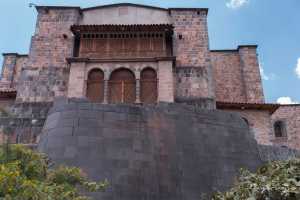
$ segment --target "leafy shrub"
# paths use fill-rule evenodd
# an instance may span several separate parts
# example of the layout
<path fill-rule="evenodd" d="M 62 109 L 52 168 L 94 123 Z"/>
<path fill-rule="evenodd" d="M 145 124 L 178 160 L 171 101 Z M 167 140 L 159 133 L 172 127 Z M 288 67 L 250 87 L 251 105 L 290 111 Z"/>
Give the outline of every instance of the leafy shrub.
<path fill-rule="evenodd" d="M 0 199 L 3 200 L 85 200 L 89 198 L 79 195 L 79 190 L 84 189 L 91 192 L 104 190 L 107 185 L 107 181 L 98 183 L 94 182 L 89 182 L 83 172 L 78 168 L 61 166 L 55 169 L 48 169 L 48 162 L 46 156 L 33 151 L 20 145 L 10 145 L 9 156 L 6 155 L 8 151 L 0 150 Z"/>
<path fill-rule="evenodd" d="M 300 200 L 300 159 L 295 160 L 281 161 L 272 162 L 262 167 L 255 173 L 251 173 L 246 170 L 241 170 L 241 175 L 238 180 L 234 187 L 230 191 L 223 193 L 219 193 L 214 196 L 213 200 Z"/>

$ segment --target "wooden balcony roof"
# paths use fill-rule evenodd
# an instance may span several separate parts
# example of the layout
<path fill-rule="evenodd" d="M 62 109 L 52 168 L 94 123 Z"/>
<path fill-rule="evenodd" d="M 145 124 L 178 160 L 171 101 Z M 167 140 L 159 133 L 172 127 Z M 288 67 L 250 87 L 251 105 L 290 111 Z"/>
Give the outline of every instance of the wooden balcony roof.
<path fill-rule="evenodd" d="M 16 89 L 12 88 L 0 88 L 0 99 L 15 99 L 17 94 L 17 93 Z"/>
<path fill-rule="evenodd" d="M 75 34 L 82 33 L 86 33 L 105 32 L 173 32 L 173 28 L 174 28 L 172 24 L 136 24 L 128 25 L 122 24 L 118 25 L 110 24 L 105 24 L 103 25 L 75 25 L 71 26 L 71 31 Z"/>

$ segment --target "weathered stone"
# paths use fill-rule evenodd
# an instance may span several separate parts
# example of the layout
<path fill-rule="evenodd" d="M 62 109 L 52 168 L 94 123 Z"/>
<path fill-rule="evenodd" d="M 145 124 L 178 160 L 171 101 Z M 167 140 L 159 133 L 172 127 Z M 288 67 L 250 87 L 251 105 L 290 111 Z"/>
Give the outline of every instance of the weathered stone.
<path fill-rule="evenodd" d="M 163 104 L 159 106 L 98 105 L 101 109 L 97 110 L 98 115 L 104 115 L 104 121 L 100 121 L 97 115 L 91 114 L 92 118 L 81 118 L 81 115 L 68 115 L 73 110 L 56 109 L 57 111 L 50 113 L 42 134 L 39 146 L 40 151 L 47 153 L 57 165 L 63 163 L 81 167 L 93 180 L 100 180 L 106 178 L 110 181 L 111 185 L 107 192 L 94 196 L 98 199 L 107 194 L 107 200 L 114 199 L 126 200 L 155 199 L 160 200 L 197 199 L 201 193 L 211 194 L 215 189 L 224 190 L 231 185 L 240 167 L 254 170 L 263 162 L 261 162 L 254 137 L 249 133 L 246 123 L 237 115 L 220 111 L 203 110 L 193 106 L 181 105 Z M 73 125 L 74 133 L 70 135 L 70 121 L 79 121 L 78 125 Z M 48 127 L 51 121 L 59 121 L 62 125 Z M 84 111 L 88 113 L 95 113 L 92 106 L 88 106 Z M 81 107 L 81 103 L 68 103 L 77 105 L 74 111 Z M 62 127 L 68 128 L 67 133 L 63 133 Z"/>

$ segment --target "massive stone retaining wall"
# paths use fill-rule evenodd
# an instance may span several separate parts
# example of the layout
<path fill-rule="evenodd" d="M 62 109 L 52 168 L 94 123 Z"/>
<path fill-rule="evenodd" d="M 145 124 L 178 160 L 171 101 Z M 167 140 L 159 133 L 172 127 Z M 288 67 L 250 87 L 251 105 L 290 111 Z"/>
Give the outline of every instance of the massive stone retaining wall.
<path fill-rule="evenodd" d="M 5 113 L 0 113 L 0 144 L 6 141 L 8 135 L 10 139 L 9 143 L 24 143 L 22 144 L 37 143 L 38 139 L 45 122 L 49 110 L 52 106 L 52 103 L 18 103 L 12 105 L 7 108 Z"/>
<path fill-rule="evenodd" d="M 92 179 L 97 181 L 107 179 L 111 184 L 105 193 L 94 194 L 95 199 L 108 200 L 139 200 L 143 199 L 156 200 L 199 200 L 202 193 L 210 194 L 214 191 L 227 189 L 233 182 L 235 176 L 241 167 L 253 170 L 261 165 L 259 154 L 256 142 L 251 134 L 249 134 L 247 124 L 237 115 L 215 110 L 202 110 L 194 106 L 188 106 L 176 104 L 163 104 L 156 106 L 109 105 L 85 103 L 67 102 L 57 104 L 49 111 L 49 115 L 45 124 L 39 145 L 39 150 L 48 154 L 57 165 L 64 164 L 81 167 L 88 175 Z"/>

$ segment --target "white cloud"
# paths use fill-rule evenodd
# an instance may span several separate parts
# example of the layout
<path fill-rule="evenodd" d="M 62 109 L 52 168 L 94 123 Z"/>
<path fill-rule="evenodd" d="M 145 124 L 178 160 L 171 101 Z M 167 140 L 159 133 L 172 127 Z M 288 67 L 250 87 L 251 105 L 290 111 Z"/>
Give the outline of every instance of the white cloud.
<path fill-rule="evenodd" d="M 296 74 L 300 80 L 300 58 L 298 58 L 298 60 L 297 65 L 295 70 Z"/>
<path fill-rule="evenodd" d="M 297 104 L 300 102 L 294 101 L 289 97 L 281 97 L 277 99 L 277 103 L 282 104 Z"/>
<path fill-rule="evenodd" d="M 226 3 L 226 6 L 229 8 L 236 9 L 241 7 L 247 4 L 248 2 L 249 4 L 249 0 L 230 0 L 230 1 Z"/>
<path fill-rule="evenodd" d="M 265 72 L 262 64 L 260 62 L 259 65 L 260 72 L 262 79 L 267 81 L 270 80 L 275 80 L 277 76 L 273 73 L 267 74 Z"/>

